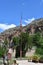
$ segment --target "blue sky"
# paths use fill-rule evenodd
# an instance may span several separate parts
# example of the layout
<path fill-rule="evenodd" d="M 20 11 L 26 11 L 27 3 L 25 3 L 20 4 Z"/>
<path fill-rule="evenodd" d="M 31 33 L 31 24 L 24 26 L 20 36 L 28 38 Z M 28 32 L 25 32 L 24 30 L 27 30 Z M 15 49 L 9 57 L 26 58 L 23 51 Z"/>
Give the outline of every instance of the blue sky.
<path fill-rule="evenodd" d="M 22 25 L 25 25 L 29 23 L 35 19 L 39 18 L 43 18 L 43 0 L 0 0 L 0 32 L 5 30 L 6 29 L 14 27 L 20 25 L 21 13 L 22 15 Z"/>

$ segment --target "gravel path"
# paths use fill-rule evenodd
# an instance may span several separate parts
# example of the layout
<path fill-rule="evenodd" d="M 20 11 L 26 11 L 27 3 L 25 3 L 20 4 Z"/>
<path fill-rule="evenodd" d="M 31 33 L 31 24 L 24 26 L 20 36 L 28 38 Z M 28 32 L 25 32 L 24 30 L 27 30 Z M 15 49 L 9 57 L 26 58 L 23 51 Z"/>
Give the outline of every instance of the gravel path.
<path fill-rule="evenodd" d="M 43 63 L 38 63 L 28 62 L 28 60 L 17 60 L 18 65 L 43 65 Z M 0 65 L 4 65 L 2 64 L 0 64 Z"/>
<path fill-rule="evenodd" d="M 43 63 L 35 63 L 29 62 L 26 60 L 17 60 L 17 63 L 20 65 L 43 65 Z"/>

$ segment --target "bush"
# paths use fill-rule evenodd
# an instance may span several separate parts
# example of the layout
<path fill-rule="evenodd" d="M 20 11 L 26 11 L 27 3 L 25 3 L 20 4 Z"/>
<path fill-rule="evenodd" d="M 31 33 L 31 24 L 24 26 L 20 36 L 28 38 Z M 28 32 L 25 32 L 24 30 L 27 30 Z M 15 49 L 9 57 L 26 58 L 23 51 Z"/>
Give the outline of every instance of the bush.
<path fill-rule="evenodd" d="M 36 55 L 35 54 L 32 58 L 32 62 L 33 62 L 37 63 L 39 59 L 40 58 Z"/>
<path fill-rule="evenodd" d="M 5 48 L 0 46 L 0 59 L 5 53 L 6 49 L 3 49 Z"/>
<path fill-rule="evenodd" d="M 41 56 L 39 60 L 40 63 L 43 63 L 43 56 Z"/>
<path fill-rule="evenodd" d="M 28 59 L 28 62 L 31 62 L 32 61 L 32 57 L 31 55 Z"/>
<path fill-rule="evenodd" d="M 43 48 L 39 47 L 40 48 L 37 48 L 35 53 L 41 55 L 43 55 Z"/>

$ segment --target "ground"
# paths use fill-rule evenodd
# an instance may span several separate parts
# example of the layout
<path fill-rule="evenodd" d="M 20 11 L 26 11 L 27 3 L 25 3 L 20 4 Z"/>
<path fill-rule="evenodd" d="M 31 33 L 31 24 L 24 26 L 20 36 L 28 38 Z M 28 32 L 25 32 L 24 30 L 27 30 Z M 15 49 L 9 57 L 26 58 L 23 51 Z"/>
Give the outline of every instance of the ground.
<path fill-rule="evenodd" d="M 18 65 L 43 65 L 43 63 L 38 63 L 28 62 L 28 60 L 17 60 Z M 4 65 L 2 64 L 0 64 L 0 65 Z"/>
<path fill-rule="evenodd" d="M 20 65 L 43 65 L 43 63 L 36 63 L 28 62 L 28 60 L 17 60 L 17 63 Z"/>

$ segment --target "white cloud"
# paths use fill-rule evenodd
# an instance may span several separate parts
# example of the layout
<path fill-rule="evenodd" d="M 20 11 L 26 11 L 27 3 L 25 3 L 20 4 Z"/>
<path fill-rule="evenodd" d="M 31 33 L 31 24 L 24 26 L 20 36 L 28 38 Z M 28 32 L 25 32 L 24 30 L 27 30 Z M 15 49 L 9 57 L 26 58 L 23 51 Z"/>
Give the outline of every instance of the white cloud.
<path fill-rule="evenodd" d="M 15 27 L 17 26 L 14 24 L 9 24 L 11 25 L 5 24 L 0 23 L 0 29 L 2 30 L 4 30 Z"/>
<path fill-rule="evenodd" d="M 29 24 L 30 23 L 34 20 L 36 19 L 34 18 L 30 18 L 32 19 L 25 20 L 25 23 Z"/>
<path fill-rule="evenodd" d="M 25 24 L 22 24 L 22 26 L 25 26 Z"/>

